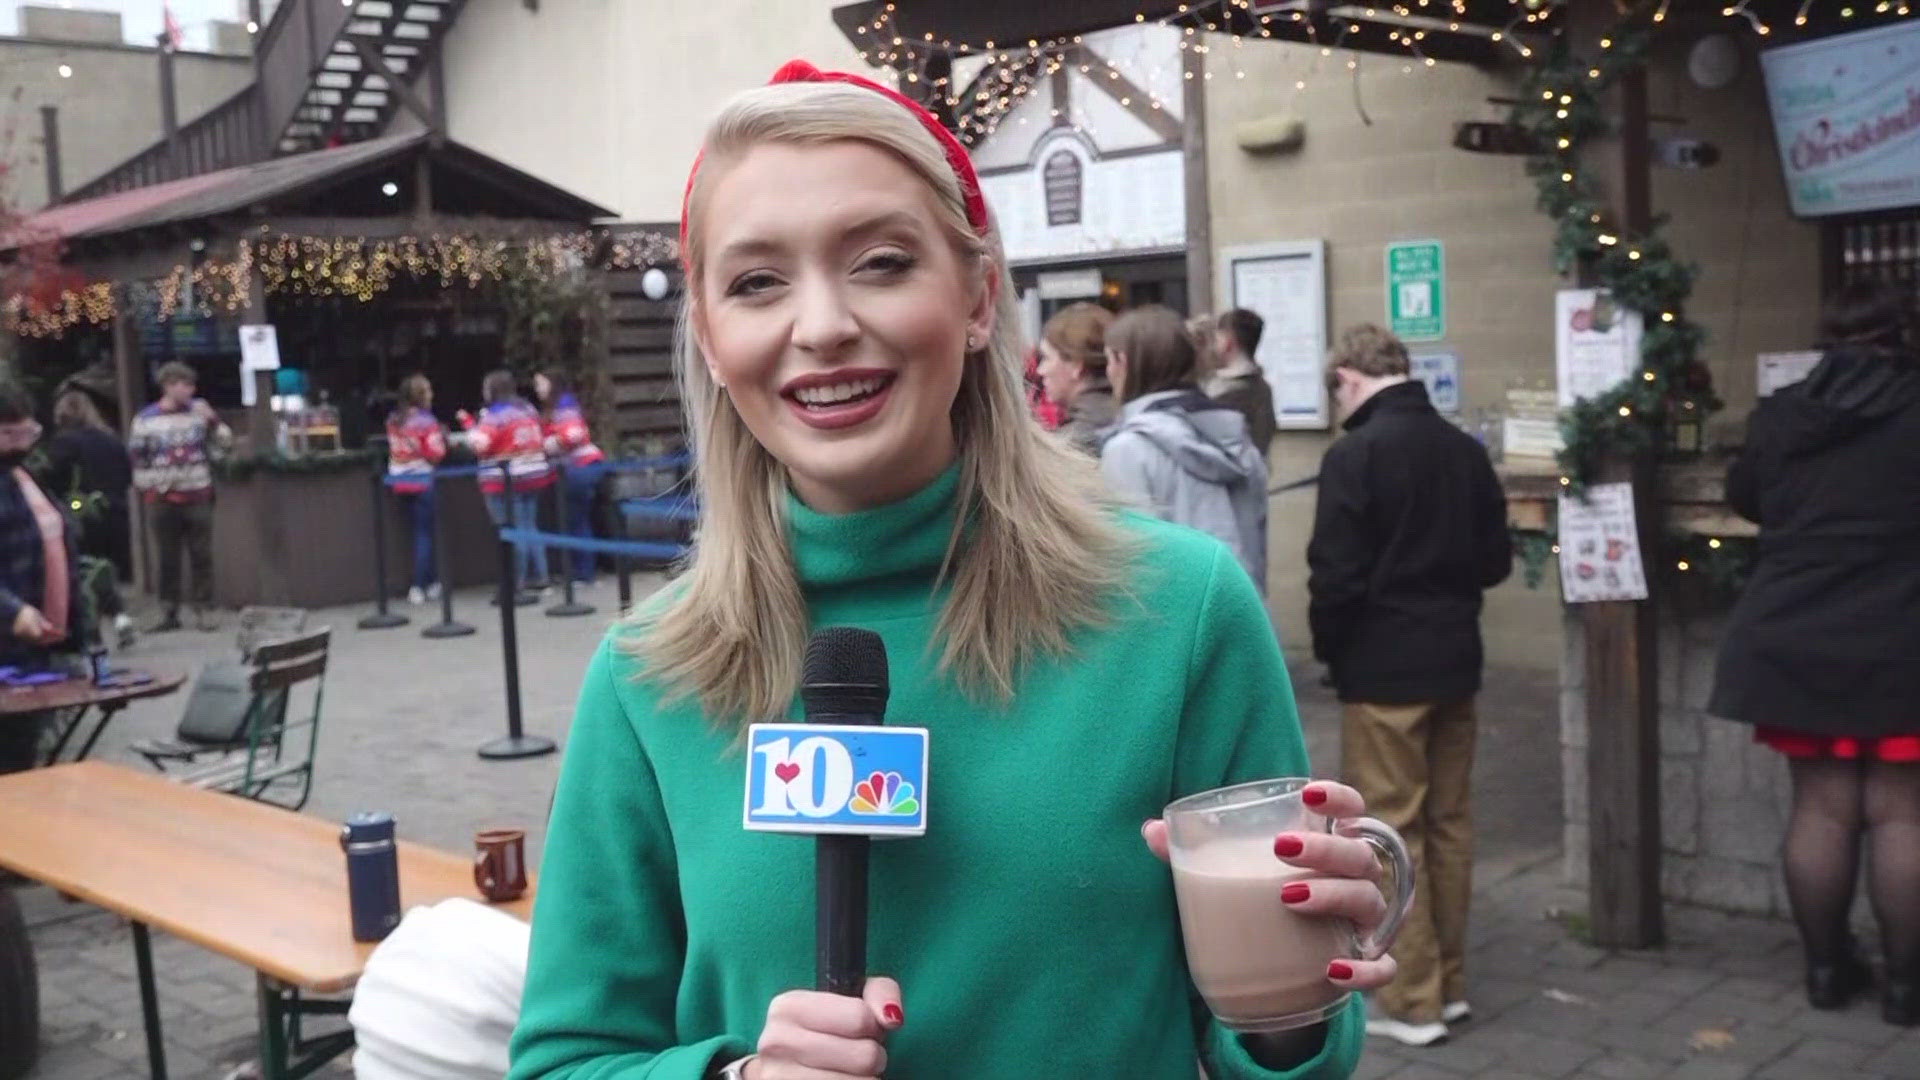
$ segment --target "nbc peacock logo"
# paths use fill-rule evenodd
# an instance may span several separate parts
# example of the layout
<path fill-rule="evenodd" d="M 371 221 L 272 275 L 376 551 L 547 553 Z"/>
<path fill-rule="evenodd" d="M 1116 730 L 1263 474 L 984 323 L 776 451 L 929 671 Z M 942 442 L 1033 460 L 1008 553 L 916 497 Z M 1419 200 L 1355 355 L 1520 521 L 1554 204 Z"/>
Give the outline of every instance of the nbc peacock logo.
<path fill-rule="evenodd" d="M 919 805 L 913 783 L 904 782 L 899 772 L 876 772 L 856 784 L 849 809 L 855 814 L 869 816 L 893 816 L 910 817 L 918 813 Z"/>

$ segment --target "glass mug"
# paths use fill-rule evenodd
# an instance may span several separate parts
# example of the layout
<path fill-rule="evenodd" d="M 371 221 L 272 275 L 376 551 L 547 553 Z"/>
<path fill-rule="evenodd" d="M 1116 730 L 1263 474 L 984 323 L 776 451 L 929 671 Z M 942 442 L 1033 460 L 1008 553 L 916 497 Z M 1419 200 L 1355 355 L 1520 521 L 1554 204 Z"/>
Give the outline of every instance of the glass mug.
<path fill-rule="evenodd" d="M 1413 903 L 1414 872 L 1404 841 L 1391 827 L 1371 818 L 1333 820 L 1307 809 L 1300 796 L 1309 779 L 1281 778 L 1228 786 L 1179 799 L 1165 809 L 1170 855 L 1190 974 L 1213 1014 L 1225 1027 L 1242 1032 L 1275 1032 L 1322 1022 L 1344 1007 L 1349 992 L 1327 981 L 1327 964 L 1336 959 L 1376 959 L 1386 953 Z M 1335 833 L 1369 842 L 1391 869 L 1392 889 L 1387 898 L 1387 918 L 1374 933 L 1363 938 L 1347 919 L 1298 914 L 1280 899 L 1287 882 L 1323 875 L 1279 861 L 1272 848 L 1280 832 Z"/>

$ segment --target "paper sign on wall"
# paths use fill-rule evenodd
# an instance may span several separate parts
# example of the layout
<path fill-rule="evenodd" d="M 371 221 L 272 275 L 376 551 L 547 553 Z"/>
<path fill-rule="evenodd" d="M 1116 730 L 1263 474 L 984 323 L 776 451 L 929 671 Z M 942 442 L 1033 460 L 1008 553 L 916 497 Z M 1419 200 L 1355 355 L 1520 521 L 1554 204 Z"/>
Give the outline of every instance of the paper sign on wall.
<path fill-rule="evenodd" d="M 1457 354 L 1449 352 L 1416 353 L 1410 356 L 1410 375 L 1425 384 L 1434 408 L 1444 414 L 1454 414 L 1460 411 L 1460 361 Z"/>
<path fill-rule="evenodd" d="M 252 407 L 255 403 L 255 372 L 278 370 L 281 366 L 276 327 L 271 324 L 242 324 L 239 329 L 242 405 Z"/>
<path fill-rule="evenodd" d="M 1821 359 L 1822 353 L 1815 351 L 1760 353 L 1757 357 L 1757 395 L 1764 398 L 1781 389 L 1801 381 L 1806 378 Z"/>
<path fill-rule="evenodd" d="M 1640 365 L 1642 322 L 1639 314 L 1617 304 L 1603 289 L 1560 290 L 1556 296 L 1556 367 L 1559 405 L 1564 408 L 1572 406 L 1578 399 L 1599 397 L 1629 377 Z"/>
<path fill-rule="evenodd" d="M 1565 603 L 1644 600 L 1649 596 L 1639 543 L 1631 483 L 1594 484 L 1586 489 L 1586 499 L 1566 494 L 1560 496 L 1558 527 L 1562 590 Z"/>

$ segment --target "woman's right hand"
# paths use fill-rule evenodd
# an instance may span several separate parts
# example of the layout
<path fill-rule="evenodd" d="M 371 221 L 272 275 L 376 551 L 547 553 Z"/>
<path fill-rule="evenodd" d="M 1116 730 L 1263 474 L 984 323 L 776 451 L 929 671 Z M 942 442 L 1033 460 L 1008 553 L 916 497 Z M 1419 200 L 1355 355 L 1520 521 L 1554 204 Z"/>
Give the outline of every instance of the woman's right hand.
<path fill-rule="evenodd" d="M 878 1080 L 887 1068 L 886 1037 L 904 1024 L 900 986 L 890 978 L 870 977 L 860 998 L 815 991 L 790 991 L 775 998 L 769 1006 L 767 1022 L 758 1042 L 757 1055 L 744 1070 L 745 1080 Z"/>
<path fill-rule="evenodd" d="M 53 638 L 51 625 L 37 608 L 30 605 L 23 605 L 17 613 L 12 625 L 12 633 L 15 639 L 35 645 L 50 643 Z"/>

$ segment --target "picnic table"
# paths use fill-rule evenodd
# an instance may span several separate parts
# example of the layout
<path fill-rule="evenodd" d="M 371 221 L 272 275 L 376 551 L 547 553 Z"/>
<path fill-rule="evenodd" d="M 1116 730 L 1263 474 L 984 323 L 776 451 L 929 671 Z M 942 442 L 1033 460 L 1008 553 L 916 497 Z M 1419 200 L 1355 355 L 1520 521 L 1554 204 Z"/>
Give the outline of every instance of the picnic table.
<path fill-rule="evenodd" d="M 127 918 L 131 922 L 151 1073 L 154 1080 L 167 1077 L 148 928 L 156 927 L 255 970 L 260 1004 L 260 1064 L 265 1080 L 305 1076 L 354 1045 L 351 1029 L 304 1038 L 302 1018 L 345 1015 L 349 1001 L 306 999 L 303 994 L 337 995 L 352 990 L 375 946 L 352 939 L 345 861 L 339 824 L 103 762 L 76 762 L 0 777 L 0 866 Z M 460 896 L 480 900 L 472 875 L 472 857 L 450 854 L 402 840 L 398 845 L 402 910 Z M 530 918 L 533 889 L 519 900 L 495 906 L 523 920 Z"/>
<path fill-rule="evenodd" d="M 78 761 L 86 758 L 112 719 L 133 701 L 173 694 L 186 681 L 183 673 L 130 669 L 124 674 L 149 676 L 150 681 L 136 685 L 96 686 L 90 679 L 78 676 L 42 685 L 0 688 L 0 723 L 12 717 L 61 710 L 72 710 L 72 714 L 63 725 L 43 764 L 53 765 L 84 721 L 89 710 L 97 711 L 97 721 L 72 760 Z"/>

